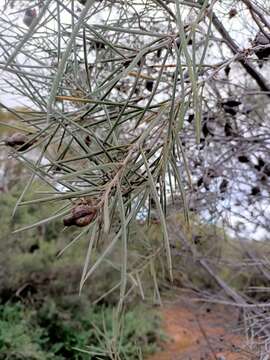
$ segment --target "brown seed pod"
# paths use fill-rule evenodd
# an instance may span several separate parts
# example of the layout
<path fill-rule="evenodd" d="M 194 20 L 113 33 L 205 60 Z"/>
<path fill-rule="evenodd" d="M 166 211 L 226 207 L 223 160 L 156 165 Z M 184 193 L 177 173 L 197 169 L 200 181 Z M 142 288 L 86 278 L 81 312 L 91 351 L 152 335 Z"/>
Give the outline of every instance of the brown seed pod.
<path fill-rule="evenodd" d="M 88 206 L 90 205 L 80 204 L 82 205 L 78 205 L 72 209 L 71 214 L 70 214 L 64 218 L 63 222 L 65 226 L 70 226 L 75 225 L 81 227 L 85 226 L 91 223 L 91 222 L 94 218 L 96 215 L 96 208 L 94 207 Z"/>
<path fill-rule="evenodd" d="M 70 215 L 66 216 L 63 220 L 64 227 L 65 226 L 70 226 L 75 225 L 75 221 L 73 217 L 73 215 Z"/>
<path fill-rule="evenodd" d="M 79 218 L 75 220 L 75 225 L 79 227 L 82 227 L 90 224 L 94 218 L 96 214 L 95 212 L 92 213 L 83 217 Z"/>
<path fill-rule="evenodd" d="M 34 142 L 33 141 L 29 142 L 29 139 L 25 134 L 21 133 L 15 133 L 5 139 L 5 145 L 15 148 L 18 148 L 18 151 L 23 151 L 27 149 L 31 146 L 32 146 Z"/>
<path fill-rule="evenodd" d="M 231 8 L 228 14 L 230 19 L 236 16 L 238 12 L 237 11 L 235 8 Z"/>
<path fill-rule="evenodd" d="M 72 209 L 72 213 L 74 220 L 78 219 L 79 218 L 86 216 L 92 213 L 93 211 L 93 210 L 90 206 L 82 204 L 83 205 L 79 205 Z"/>

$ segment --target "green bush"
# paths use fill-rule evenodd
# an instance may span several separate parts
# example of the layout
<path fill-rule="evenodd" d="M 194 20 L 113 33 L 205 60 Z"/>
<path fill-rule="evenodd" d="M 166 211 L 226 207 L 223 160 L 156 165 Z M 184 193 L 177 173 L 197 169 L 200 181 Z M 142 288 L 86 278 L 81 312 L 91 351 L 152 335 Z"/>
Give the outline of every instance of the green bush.
<path fill-rule="evenodd" d="M 0 257 L 0 359 L 23 360 L 60 360 L 69 359 L 73 360 L 111 359 L 112 353 L 118 353 L 121 359 L 139 359 L 140 349 L 145 353 L 151 353 L 156 347 L 156 341 L 159 336 L 159 326 L 155 315 L 144 307 L 127 309 L 120 322 L 115 321 L 114 306 L 119 295 L 117 291 L 108 298 L 102 300 L 98 305 L 92 306 L 92 300 L 96 300 L 111 286 L 119 280 L 118 270 L 112 271 L 110 264 L 105 263 L 100 272 L 86 284 L 80 297 L 78 293 L 79 286 L 87 245 L 87 239 L 83 239 L 68 249 L 59 259 L 56 254 L 76 236 L 77 229 L 71 229 L 67 232 L 63 232 L 63 225 L 61 219 L 34 229 L 12 234 L 12 231 L 45 218 L 55 210 L 54 205 L 43 207 L 33 205 L 19 208 L 13 219 L 11 216 L 13 208 L 22 190 L 21 186 L 13 186 L 10 192 L 1 194 Z M 35 184 L 36 190 L 40 186 Z M 121 327 L 116 327 L 119 322 Z M 32 198 L 36 194 L 30 194 Z M 98 352 L 99 356 L 93 354 Z"/>
<path fill-rule="evenodd" d="M 20 186 L 14 186 L 10 192 L 1 194 L 0 253 L 0 301 L 4 301 L 8 299 L 10 293 L 16 293 L 23 297 L 25 296 L 20 290 L 28 284 L 37 295 L 42 298 L 44 295 L 59 296 L 64 296 L 67 294 L 77 294 L 78 292 L 81 274 L 89 239 L 83 238 L 73 246 L 68 249 L 59 259 L 57 256 L 58 252 L 72 241 L 77 234 L 79 230 L 75 228 L 67 231 L 63 231 L 63 224 L 61 219 L 56 220 L 47 224 L 28 230 L 13 234 L 14 230 L 24 227 L 25 225 L 32 224 L 51 215 L 55 210 L 55 204 L 43 207 L 39 205 L 35 205 L 20 207 L 12 218 L 12 212 L 18 198 L 23 188 Z M 103 294 L 108 288 L 108 284 L 112 284 L 118 280 L 118 275 L 117 271 L 112 271 L 111 267 L 105 264 L 100 274 L 96 274 L 94 279 L 89 286 L 85 287 L 84 291 L 91 300 L 95 300 Z M 112 304 L 116 302 L 117 293 L 110 301 Z M 36 190 L 41 190 L 39 184 L 35 185 Z M 30 194 L 32 198 L 36 194 Z"/>
<path fill-rule="evenodd" d="M 153 313 L 148 311 L 146 316 L 142 308 L 136 308 L 125 313 L 122 323 L 122 327 L 116 331 L 116 324 L 112 308 L 96 306 L 79 306 L 80 300 L 76 299 L 76 307 L 68 305 L 64 308 L 59 308 L 52 299 L 47 299 L 40 308 L 29 307 L 22 304 L 6 304 L 0 306 L 0 359 L 26 360 L 62 360 L 66 359 L 83 360 L 97 359 L 95 353 L 99 355 L 98 359 L 111 359 L 110 355 L 112 351 L 123 359 L 139 359 L 140 348 L 146 354 L 153 352 L 156 348 L 156 342 L 159 335 L 157 331 L 158 327 L 158 318 Z"/>
<path fill-rule="evenodd" d="M 53 359 L 47 356 L 47 354 L 43 352 L 39 342 L 40 338 L 42 338 L 43 333 L 41 328 L 34 327 L 29 321 L 29 314 L 26 310 L 24 313 L 22 306 L 18 304 L 13 305 L 0 305 L 0 359 L 3 360 L 7 359 L 18 360 L 26 359 L 33 360 Z"/>

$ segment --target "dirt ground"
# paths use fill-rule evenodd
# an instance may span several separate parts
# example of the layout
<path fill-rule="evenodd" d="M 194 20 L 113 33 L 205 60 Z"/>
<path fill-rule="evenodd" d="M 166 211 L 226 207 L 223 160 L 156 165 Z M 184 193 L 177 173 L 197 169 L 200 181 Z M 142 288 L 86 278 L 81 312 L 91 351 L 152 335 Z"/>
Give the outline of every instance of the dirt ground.
<path fill-rule="evenodd" d="M 181 295 L 177 301 L 171 302 L 166 302 L 160 310 L 163 320 L 163 328 L 168 340 L 162 344 L 162 351 L 152 356 L 146 360 L 239 360 L 256 359 L 253 353 L 247 350 L 246 341 L 243 329 L 240 328 L 239 321 L 239 309 L 222 305 L 212 304 L 203 304 L 200 302 L 196 302 L 194 294 Z"/>

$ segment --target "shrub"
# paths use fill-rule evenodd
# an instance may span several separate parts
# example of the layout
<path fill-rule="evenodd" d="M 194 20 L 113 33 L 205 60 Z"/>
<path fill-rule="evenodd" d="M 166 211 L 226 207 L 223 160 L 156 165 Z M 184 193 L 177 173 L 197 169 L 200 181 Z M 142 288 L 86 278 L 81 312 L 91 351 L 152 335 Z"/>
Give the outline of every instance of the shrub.
<path fill-rule="evenodd" d="M 122 320 L 122 326 L 117 333 L 114 317 L 114 312 L 112 308 L 86 305 L 82 306 L 82 302 L 77 298 L 75 307 L 69 305 L 64 308 L 59 307 L 52 299 L 46 299 L 40 308 L 26 307 L 22 304 L 6 304 L 0 306 L 0 359 L 26 360 L 86 360 L 97 359 L 95 354 L 99 354 L 99 359 L 109 359 L 112 351 L 117 352 L 121 359 L 139 359 L 140 348 L 146 354 L 153 352 L 156 348 L 156 342 L 159 335 L 158 330 L 158 318 L 152 312 L 145 314 L 140 307 L 126 312 Z M 120 336 L 115 337 L 116 333 Z"/>

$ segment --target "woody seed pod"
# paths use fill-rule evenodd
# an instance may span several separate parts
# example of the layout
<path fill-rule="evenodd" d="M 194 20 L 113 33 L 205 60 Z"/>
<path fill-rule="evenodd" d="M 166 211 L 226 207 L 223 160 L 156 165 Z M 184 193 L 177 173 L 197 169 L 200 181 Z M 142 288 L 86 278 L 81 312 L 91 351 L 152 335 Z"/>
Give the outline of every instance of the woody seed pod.
<path fill-rule="evenodd" d="M 7 138 L 6 137 L 5 144 L 12 147 L 18 146 L 21 146 L 25 144 L 28 140 L 27 136 L 25 134 L 19 133 L 15 133 L 13 134 Z"/>
<path fill-rule="evenodd" d="M 75 221 L 73 217 L 73 215 L 70 215 L 66 216 L 63 220 L 64 227 L 65 226 L 70 226 L 75 225 Z"/>
<path fill-rule="evenodd" d="M 70 226 L 75 225 L 81 227 L 85 226 L 91 223 L 92 219 L 93 220 L 96 215 L 96 209 L 88 205 L 81 204 L 72 209 L 71 214 L 70 214 L 63 219 L 63 222 L 65 226 Z"/>
<path fill-rule="evenodd" d="M 82 227 L 87 225 L 91 223 L 94 218 L 96 213 L 94 212 L 90 214 L 80 218 L 79 217 L 76 221 L 75 219 L 75 225 L 79 226 L 77 227 Z"/>
<path fill-rule="evenodd" d="M 15 133 L 5 139 L 5 145 L 12 147 L 18 150 L 18 151 L 22 151 L 26 150 L 30 147 L 32 146 L 35 141 L 36 140 L 29 141 L 29 139 L 25 134 L 19 133 Z"/>
<path fill-rule="evenodd" d="M 92 213 L 93 211 L 93 210 L 90 206 L 81 204 L 83 205 L 79 205 L 72 209 L 72 213 L 74 220 L 76 220 L 80 218 L 88 215 Z"/>

